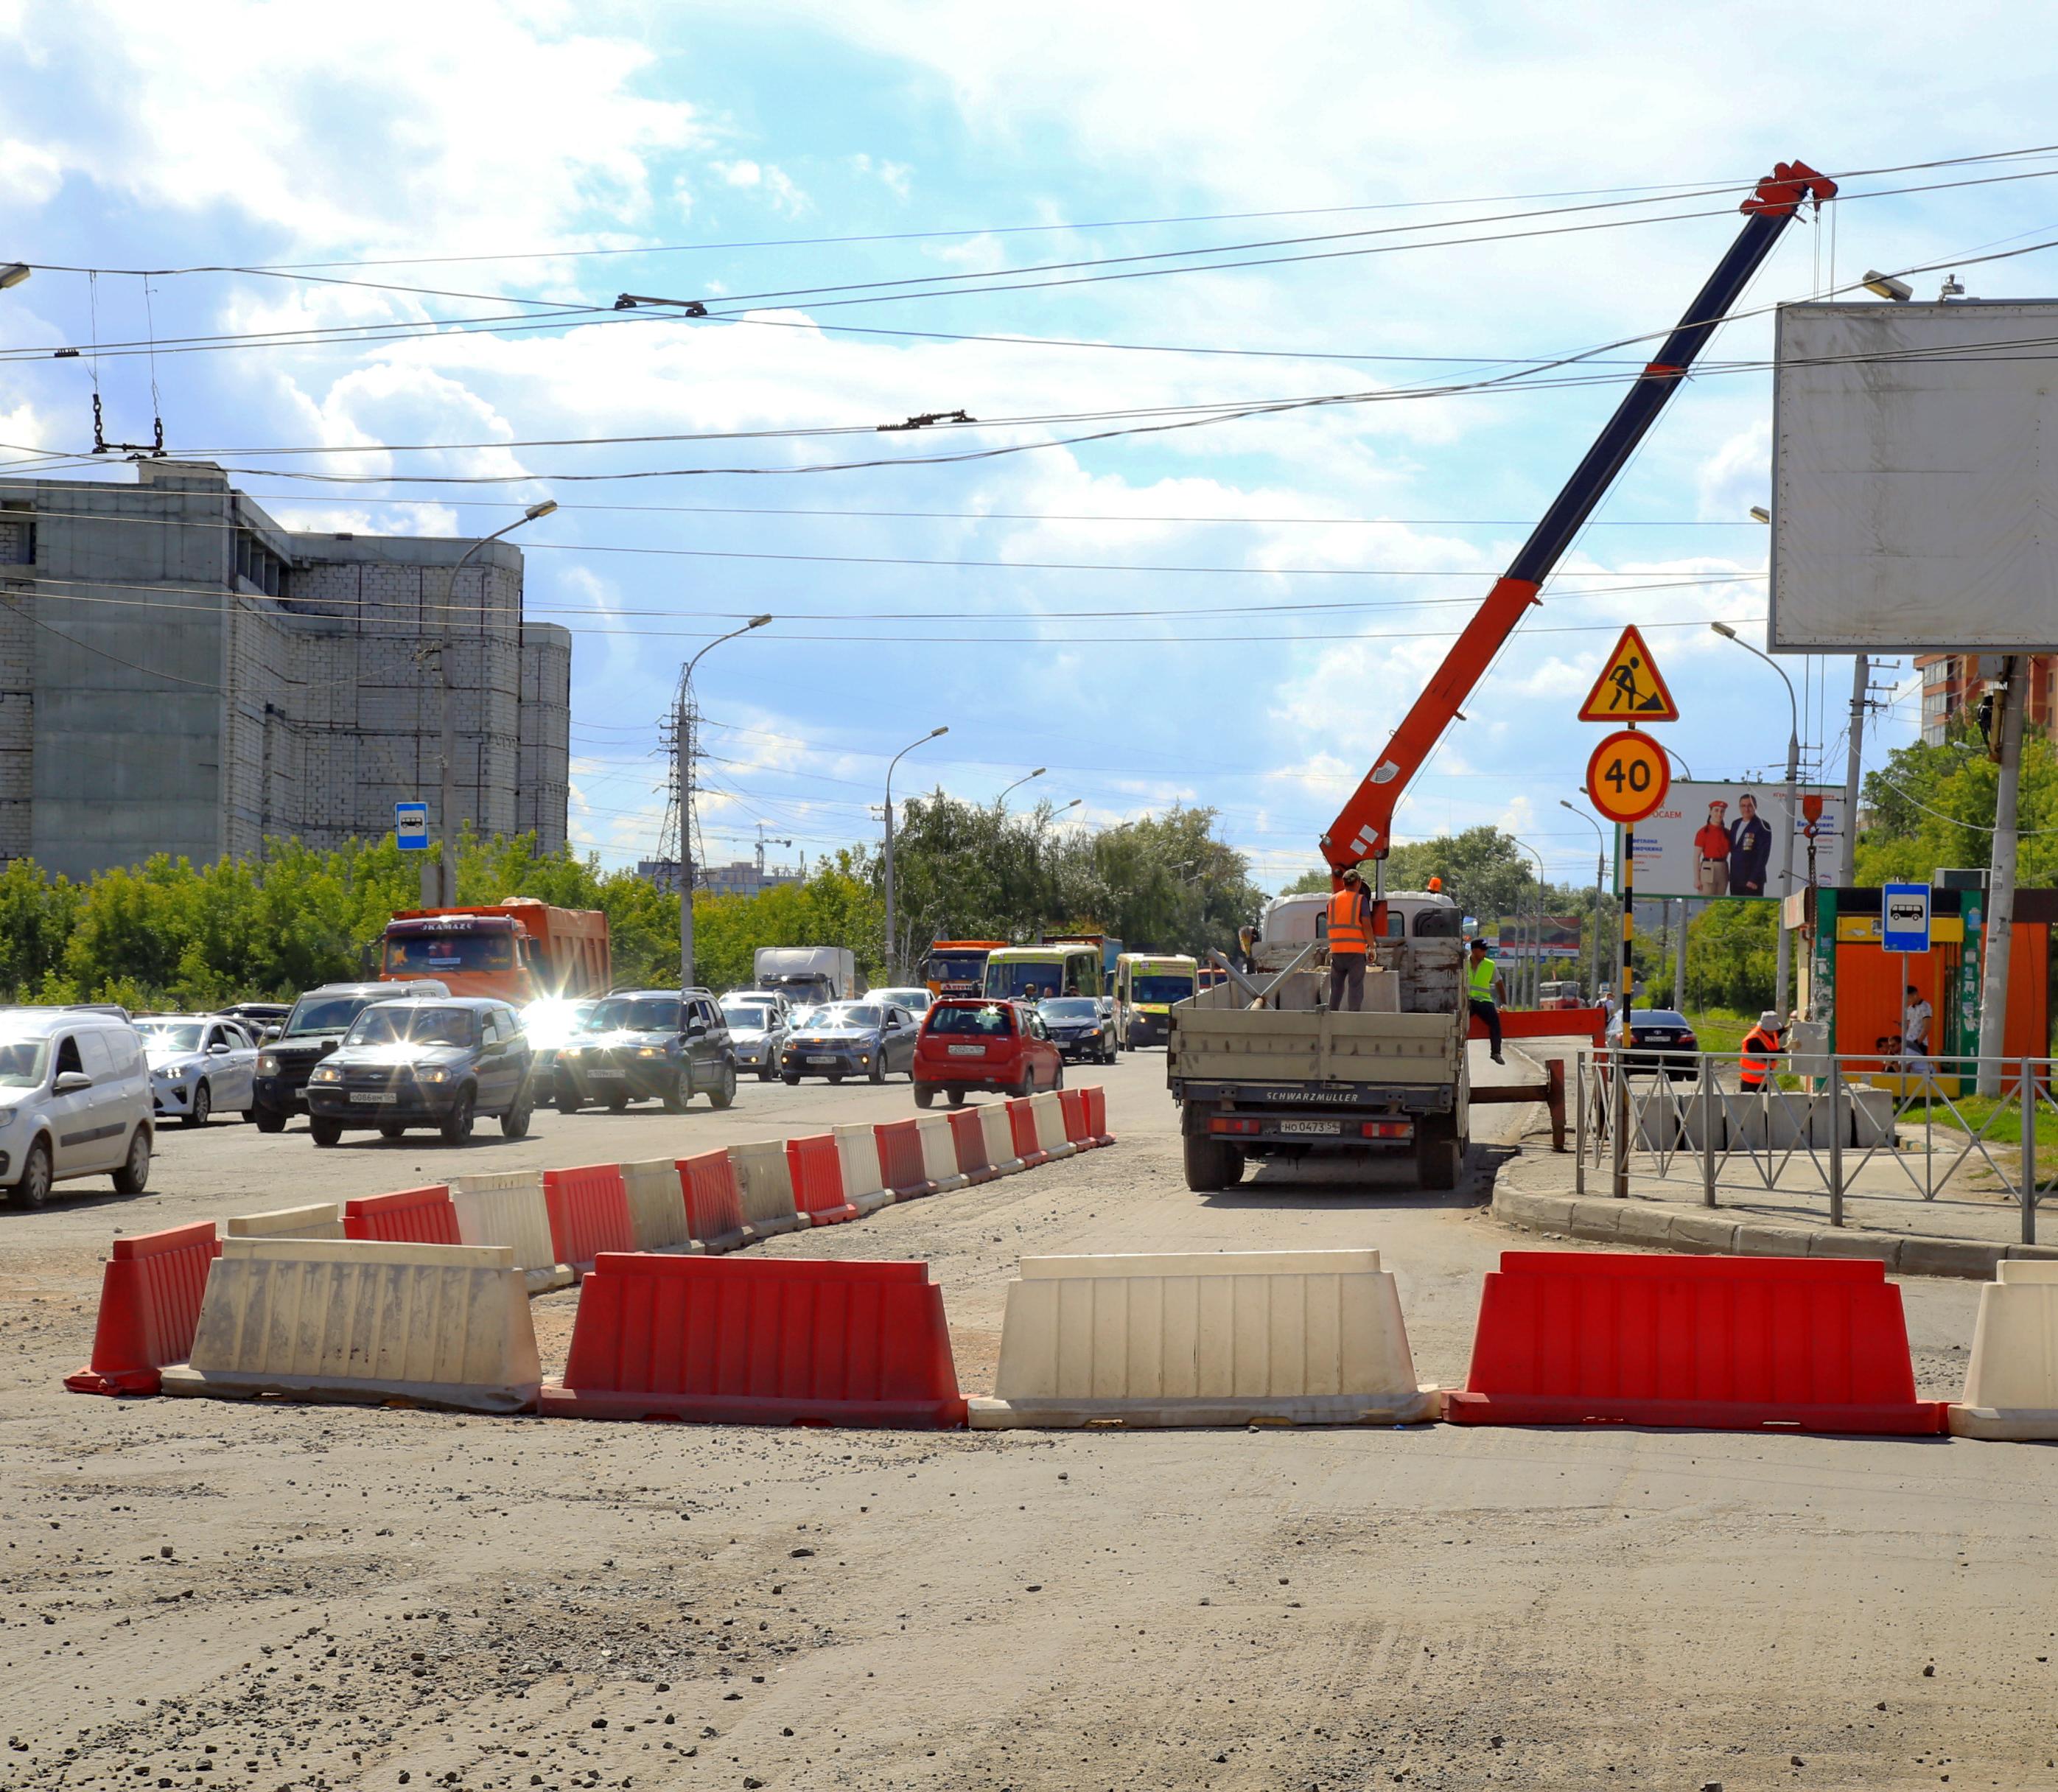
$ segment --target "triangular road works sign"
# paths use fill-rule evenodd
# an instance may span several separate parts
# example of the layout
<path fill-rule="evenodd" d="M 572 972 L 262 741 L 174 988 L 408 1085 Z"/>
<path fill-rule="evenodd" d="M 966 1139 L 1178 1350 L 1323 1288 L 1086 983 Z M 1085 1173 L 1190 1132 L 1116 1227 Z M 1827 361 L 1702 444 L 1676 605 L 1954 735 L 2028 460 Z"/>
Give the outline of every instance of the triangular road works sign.
<path fill-rule="evenodd" d="M 1633 625 L 1626 627 L 1604 667 L 1577 713 L 1580 721 L 1616 724 L 1664 721 L 1679 720 L 1679 711 L 1639 630 Z"/>

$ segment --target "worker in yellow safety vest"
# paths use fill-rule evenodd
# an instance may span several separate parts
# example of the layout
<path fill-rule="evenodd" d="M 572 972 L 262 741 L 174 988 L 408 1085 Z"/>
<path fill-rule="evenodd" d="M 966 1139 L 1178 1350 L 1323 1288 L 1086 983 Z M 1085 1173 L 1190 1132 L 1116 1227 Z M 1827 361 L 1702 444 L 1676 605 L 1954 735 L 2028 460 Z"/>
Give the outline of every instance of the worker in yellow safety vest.
<path fill-rule="evenodd" d="M 1471 942 L 1467 973 L 1468 1006 L 1470 1015 L 1480 1019 L 1487 1028 L 1492 1060 L 1497 1064 L 1505 1063 L 1502 1053 L 1502 1031 L 1497 999 L 1503 992 L 1502 979 L 1482 938 L 1476 936 Z"/>
<path fill-rule="evenodd" d="M 1341 872 L 1341 884 L 1329 896 L 1326 912 L 1330 970 L 1329 1004 L 1332 1011 L 1361 1011 L 1365 977 L 1372 940 L 1371 904 L 1358 868 L 1353 865 Z"/>
<path fill-rule="evenodd" d="M 1779 1040 L 1780 1016 L 1770 1010 L 1762 1013 L 1758 1023 L 1742 1042 L 1740 1051 L 1740 1087 L 1746 1091 L 1763 1091 L 1776 1067 L 1777 1059 L 1782 1049 Z"/>

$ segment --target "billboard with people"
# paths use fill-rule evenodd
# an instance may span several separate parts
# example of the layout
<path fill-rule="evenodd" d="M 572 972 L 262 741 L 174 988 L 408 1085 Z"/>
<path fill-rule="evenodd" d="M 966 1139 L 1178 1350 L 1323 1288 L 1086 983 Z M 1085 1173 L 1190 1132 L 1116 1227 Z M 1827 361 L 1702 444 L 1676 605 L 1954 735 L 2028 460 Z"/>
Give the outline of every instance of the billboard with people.
<path fill-rule="evenodd" d="M 1777 781 L 1771 783 L 1674 782 L 1663 805 L 1634 828 L 1635 892 L 1639 896 L 1778 898 L 1786 893 L 1778 883 L 1782 860 L 1780 830 L 1786 817 L 1786 786 Z M 1840 863 L 1845 806 L 1842 790 L 1806 785 L 1798 795 L 1821 800 L 1820 814 L 1813 824 L 1818 882 L 1833 878 Z M 1794 862 L 1796 888 L 1806 881 L 1809 819 L 1798 803 L 1790 824 L 1796 835 Z"/>

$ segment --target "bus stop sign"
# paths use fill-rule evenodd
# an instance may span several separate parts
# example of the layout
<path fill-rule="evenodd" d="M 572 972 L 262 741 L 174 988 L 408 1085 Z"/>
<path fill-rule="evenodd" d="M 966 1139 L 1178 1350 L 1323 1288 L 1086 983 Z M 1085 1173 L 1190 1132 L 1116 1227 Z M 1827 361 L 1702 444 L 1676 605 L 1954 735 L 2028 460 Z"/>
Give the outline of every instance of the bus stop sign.
<path fill-rule="evenodd" d="M 1887 884 L 1882 888 L 1881 944 L 1885 952 L 1900 953 L 1925 953 L 1931 950 L 1931 889 L 1924 884 Z"/>
<path fill-rule="evenodd" d="M 428 845 L 427 805 L 424 802 L 398 802 L 395 805 L 396 844 L 403 851 L 427 851 Z"/>

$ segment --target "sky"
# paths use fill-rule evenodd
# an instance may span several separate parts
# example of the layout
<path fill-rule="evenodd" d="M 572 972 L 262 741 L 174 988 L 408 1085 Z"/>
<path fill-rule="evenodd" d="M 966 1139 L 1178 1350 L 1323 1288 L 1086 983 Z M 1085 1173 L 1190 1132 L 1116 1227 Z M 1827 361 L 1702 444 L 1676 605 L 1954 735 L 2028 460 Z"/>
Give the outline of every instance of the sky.
<path fill-rule="evenodd" d="M 1736 235 L 1742 196 L 1780 159 L 1840 174 L 1847 198 L 1783 241 L 1409 793 L 1399 839 L 1494 823 L 1530 844 L 1555 880 L 1591 876 L 1594 831 L 1571 813 L 1598 731 L 1572 715 L 1624 621 L 1642 627 L 1684 713 L 1664 738 L 1697 777 L 1758 777 L 1784 761 L 1788 703 L 1774 671 L 1706 628 L 1718 618 L 1762 645 L 1771 437 L 1770 306 L 1845 287 L 1865 271 L 1953 263 L 1974 297 L 2036 297 L 2058 288 L 2058 250 L 1969 265 L 1973 257 L 2058 238 L 2058 156 L 1912 168 L 2044 145 L 2058 56 L 2040 6 L 1716 4 L 1674 12 L 1385 4 L 934 6 L 880 0 L 394 5 L 0 0 L 0 256 L 38 269 L 0 298 L 0 471 L 64 467 L 89 446 L 96 380 L 111 437 L 213 460 L 291 527 L 473 534 L 548 495 L 560 511 L 521 530 L 530 614 L 573 629 L 572 838 L 611 867 L 654 856 L 665 802 L 658 733 L 685 658 L 760 611 L 776 619 L 701 662 L 702 856 L 788 862 L 876 839 L 888 761 L 913 741 L 893 788 L 987 801 L 1040 765 L 1009 806 L 1047 799 L 1072 827 L 1205 804 L 1268 888 L 1318 864 L 1317 840 L 1642 364 Z M 1841 783 L 1851 662 L 1790 657 L 1806 763 Z M 1916 735 L 1920 708 L 1905 660 L 1867 738 L 1867 765 Z M 622 293 L 701 301 L 710 315 L 614 304 Z M 1598 348 L 1576 378 L 1521 368 Z"/>

